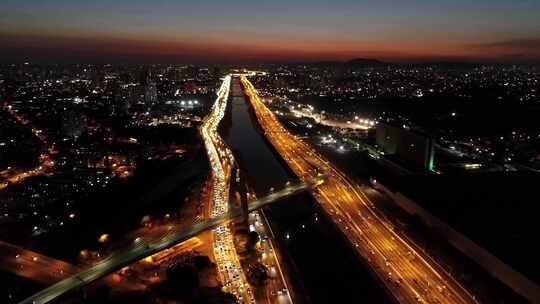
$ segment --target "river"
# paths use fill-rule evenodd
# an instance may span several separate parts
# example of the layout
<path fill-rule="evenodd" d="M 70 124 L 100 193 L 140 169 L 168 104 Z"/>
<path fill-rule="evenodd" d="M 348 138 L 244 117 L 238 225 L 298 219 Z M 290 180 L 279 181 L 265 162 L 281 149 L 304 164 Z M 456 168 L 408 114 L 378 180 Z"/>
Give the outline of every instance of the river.
<path fill-rule="evenodd" d="M 277 243 L 282 250 L 286 265 L 293 277 L 298 303 L 388 303 L 390 300 L 384 291 L 370 274 L 368 269 L 359 260 L 337 229 L 327 217 L 322 214 L 309 194 L 302 194 L 287 199 L 270 207 L 265 210 L 275 235 Z M 258 196 L 268 193 L 270 187 L 282 188 L 287 181 L 294 178 L 260 132 L 247 100 L 241 93 L 237 79 L 235 79 L 228 110 L 221 129 L 222 135 L 233 151 L 238 162 Z"/>

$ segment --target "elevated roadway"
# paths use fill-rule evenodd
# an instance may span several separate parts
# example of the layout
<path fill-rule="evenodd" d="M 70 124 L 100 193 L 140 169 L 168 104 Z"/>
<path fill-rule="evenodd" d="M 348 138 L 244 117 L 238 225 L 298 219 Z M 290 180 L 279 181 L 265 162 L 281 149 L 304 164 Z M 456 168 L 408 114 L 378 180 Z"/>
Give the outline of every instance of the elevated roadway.
<path fill-rule="evenodd" d="M 132 263 L 157 253 L 189 239 L 208 229 L 212 229 L 221 225 L 229 223 L 233 219 L 243 215 L 241 208 L 236 208 L 215 217 L 201 221 L 189 229 L 180 231 L 174 231 L 156 240 L 146 240 L 139 238 L 135 239 L 131 246 L 110 256 L 104 260 L 89 268 L 60 281 L 32 296 L 20 302 L 20 304 L 38 304 L 47 303 L 71 291 L 75 291 Z M 309 180 L 290 185 L 279 191 L 274 192 L 262 198 L 252 201 L 248 205 L 249 212 L 253 211 L 292 195 L 314 188 L 324 183 L 326 176 L 318 176 Z"/>

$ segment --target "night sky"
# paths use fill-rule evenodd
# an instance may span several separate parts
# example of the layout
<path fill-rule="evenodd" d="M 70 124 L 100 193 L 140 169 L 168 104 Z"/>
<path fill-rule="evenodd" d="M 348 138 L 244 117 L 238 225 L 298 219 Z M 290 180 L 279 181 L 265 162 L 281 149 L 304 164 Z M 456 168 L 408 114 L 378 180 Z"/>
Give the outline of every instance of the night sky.
<path fill-rule="evenodd" d="M 448 60 L 519 62 L 540 61 L 540 0 L 453 0 L 402 0 L 390 1 L 336 0 L 332 1 L 308 0 L 247 1 L 241 0 L 219 1 L 197 0 L 191 1 L 83 0 L 2 0 L 0 4 L 0 62 L 9 62 L 25 60 L 59 62 L 207 62 L 223 63 L 308 61 L 319 60 L 345 60 L 358 57 L 373 58 L 397 62 Z"/>

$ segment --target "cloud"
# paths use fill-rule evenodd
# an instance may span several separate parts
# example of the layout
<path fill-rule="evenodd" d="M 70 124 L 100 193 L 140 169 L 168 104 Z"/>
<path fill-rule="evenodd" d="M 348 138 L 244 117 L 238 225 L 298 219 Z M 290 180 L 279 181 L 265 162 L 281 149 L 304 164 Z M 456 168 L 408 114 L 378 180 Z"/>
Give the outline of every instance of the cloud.
<path fill-rule="evenodd" d="M 495 49 L 518 50 L 523 50 L 538 51 L 540 48 L 540 38 L 529 38 L 527 39 L 517 39 L 489 42 L 472 44 L 471 46 L 475 48 L 486 49 Z"/>
<path fill-rule="evenodd" d="M 538 62 L 540 59 L 540 38 L 525 38 L 523 39 L 513 39 L 475 43 L 466 45 L 466 47 L 478 57 L 485 57 L 504 62 Z"/>

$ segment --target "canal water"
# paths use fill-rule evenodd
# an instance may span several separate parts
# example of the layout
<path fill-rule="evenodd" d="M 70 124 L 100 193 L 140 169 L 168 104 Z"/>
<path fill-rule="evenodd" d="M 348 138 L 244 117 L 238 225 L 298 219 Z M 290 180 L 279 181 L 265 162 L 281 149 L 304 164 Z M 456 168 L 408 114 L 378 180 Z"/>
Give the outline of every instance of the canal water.
<path fill-rule="evenodd" d="M 391 301 L 357 257 L 330 220 L 321 213 L 312 197 L 308 194 L 300 194 L 277 203 L 265 209 L 277 241 L 294 282 L 295 291 L 300 303 L 387 303 Z M 241 93 L 239 83 L 236 78 L 233 82 L 233 91 L 230 97 L 229 109 L 222 124 L 221 133 L 233 151 L 238 162 L 258 196 L 267 194 L 270 187 L 281 189 L 287 181 L 294 180 L 294 177 L 260 132 L 255 118 L 245 97 Z"/>

